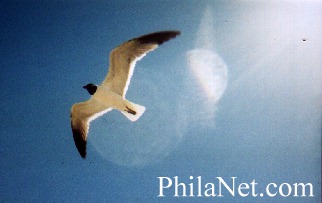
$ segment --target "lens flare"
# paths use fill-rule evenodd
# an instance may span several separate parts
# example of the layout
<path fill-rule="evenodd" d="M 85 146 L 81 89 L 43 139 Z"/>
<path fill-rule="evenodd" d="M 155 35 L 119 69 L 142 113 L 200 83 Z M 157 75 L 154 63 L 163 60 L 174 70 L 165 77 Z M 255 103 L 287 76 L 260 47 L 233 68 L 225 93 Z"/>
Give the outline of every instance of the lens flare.
<path fill-rule="evenodd" d="M 210 104 L 213 104 L 219 101 L 225 90 L 227 85 L 227 67 L 223 60 L 222 60 L 218 54 L 211 50 L 203 49 L 195 49 L 187 52 L 188 61 L 192 74 L 194 75 L 204 92 L 207 99 Z"/>
<path fill-rule="evenodd" d="M 196 93 L 198 97 L 202 97 L 204 98 L 199 106 L 199 110 L 204 115 L 199 115 L 205 119 L 205 114 L 207 119 L 213 119 L 216 108 L 216 105 L 222 96 L 225 90 L 227 85 L 228 71 L 226 63 L 224 61 L 215 50 L 215 42 L 214 19 L 210 9 L 206 8 L 205 12 L 201 20 L 198 32 L 196 37 L 195 44 L 195 48 L 191 50 L 186 53 L 187 57 L 187 61 L 191 75 L 196 81 L 202 93 Z"/>

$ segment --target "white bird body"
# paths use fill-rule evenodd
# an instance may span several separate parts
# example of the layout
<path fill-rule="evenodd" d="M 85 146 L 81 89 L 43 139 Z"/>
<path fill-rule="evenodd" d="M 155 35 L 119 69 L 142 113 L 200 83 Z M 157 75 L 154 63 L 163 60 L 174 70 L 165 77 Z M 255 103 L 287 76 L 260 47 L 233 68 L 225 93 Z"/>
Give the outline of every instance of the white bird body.
<path fill-rule="evenodd" d="M 110 107 L 122 111 L 126 110 L 126 105 L 128 102 L 127 100 L 120 95 L 111 90 L 110 89 L 103 86 L 98 86 L 96 93 L 93 96 L 92 94 L 92 98 L 105 105 L 108 107 Z"/>
<path fill-rule="evenodd" d="M 99 86 L 92 84 L 87 84 L 84 88 L 92 95 L 90 99 L 84 102 L 74 104 L 71 109 L 71 125 L 75 144 L 81 156 L 84 158 L 86 157 L 86 143 L 90 122 L 102 115 L 113 109 L 117 109 L 126 116 L 129 120 L 134 121 L 138 120 L 145 110 L 145 107 L 128 101 L 125 97 L 136 62 L 144 57 L 149 52 L 157 48 L 160 44 L 173 38 L 181 33 L 178 31 L 163 31 L 141 36 L 128 41 L 120 45 L 111 51 L 110 56 L 110 65 L 108 73 L 103 83 Z"/>
<path fill-rule="evenodd" d="M 96 92 L 91 98 L 103 105 L 108 109 L 109 108 L 116 109 L 123 113 L 129 120 L 134 121 L 138 120 L 140 116 L 144 113 L 146 107 L 135 104 L 129 101 L 120 95 L 109 89 L 109 88 L 102 85 L 103 86 L 98 86 Z M 135 111 L 135 115 L 128 113 L 128 109 Z"/>

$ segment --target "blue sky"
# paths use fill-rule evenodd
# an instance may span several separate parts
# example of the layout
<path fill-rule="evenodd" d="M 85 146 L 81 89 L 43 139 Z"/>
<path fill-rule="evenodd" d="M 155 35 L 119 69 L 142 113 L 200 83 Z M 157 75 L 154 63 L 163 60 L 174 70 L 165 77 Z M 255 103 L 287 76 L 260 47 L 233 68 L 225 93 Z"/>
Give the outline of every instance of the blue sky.
<path fill-rule="evenodd" d="M 5 202 L 55 202 L 101 201 L 110 202 L 264 202 L 319 202 L 321 197 L 321 142 L 322 50 L 321 35 L 322 3 L 317 1 L 272 1 L 265 3 L 253 1 L 92 1 L 0 1 L 1 86 L 0 187 L 0 201 Z M 90 98 L 82 86 L 91 82 L 98 84 L 104 79 L 108 69 L 108 52 L 122 42 L 143 34 L 168 29 L 181 30 L 182 35 L 166 43 L 138 62 L 127 95 L 128 100 L 148 108 L 136 123 L 129 122 L 120 112 L 113 111 L 92 122 L 88 141 L 87 160 L 82 160 L 74 145 L 69 119 L 71 105 Z M 214 182 L 216 177 L 230 178 L 235 177 L 242 182 L 251 182 L 254 178 L 259 183 L 258 190 L 264 191 L 267 183 L 313 183 L 315 197 L 231 197 L 226 192 L 224 197 L 207 198 L 195 197 L 173 197 L 173 191 L 167 190 L 164 198 L 157 197 L 159 193 L 159 176 L 176 177 L 189 185 L 189 176 L 201 176 L 205 182 Z"/>

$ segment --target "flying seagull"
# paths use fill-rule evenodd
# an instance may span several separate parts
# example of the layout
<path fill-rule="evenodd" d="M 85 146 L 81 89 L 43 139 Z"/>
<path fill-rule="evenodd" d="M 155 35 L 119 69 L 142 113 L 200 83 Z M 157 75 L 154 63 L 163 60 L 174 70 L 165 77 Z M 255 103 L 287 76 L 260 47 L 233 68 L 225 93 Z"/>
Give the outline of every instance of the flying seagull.
<path fill-rule="evenodd" d="M 110 64 L 108 73 L 105 79 L 100 86 L 90 83 L 83 87 L 86 89 L 91 96 L 91 98 L 87 101 L 74 104 L 71 109 L 71 127 L 75 144 L 82 158 L 86 158 L 86 143 L 90 122 L 102 115 L 113 109 L 117 109 L 127 117 L 130 121 L 135 121 L 145 112 L 145 107 L 128 101 L 125 97 L 136 62 L 144 57 L 148 52 L 152 51 L 165 42 L 175 37 L 180 34 L 180 31 L 160 31 L 135 38 L 123 43 L 112 50 L 109 57 Z"/>

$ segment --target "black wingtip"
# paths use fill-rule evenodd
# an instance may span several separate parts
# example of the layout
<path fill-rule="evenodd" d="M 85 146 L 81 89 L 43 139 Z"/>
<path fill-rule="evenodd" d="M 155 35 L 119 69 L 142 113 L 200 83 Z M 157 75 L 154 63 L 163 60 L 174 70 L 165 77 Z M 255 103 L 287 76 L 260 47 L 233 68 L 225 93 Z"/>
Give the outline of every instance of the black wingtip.
<path fill-rule="evenodd" d="M 86 140 L 83 140 L 81 135 L 80 134 L 78 130 L 72 129 L 73 133 L 73 136 L 76 147 L 77 148 L 79 153 L 84 160 L 86 157 Z"/>
<path fill-rule="evenodd" d="M 83 150 L 79 150 L 78 148 L 79 153 L 84 160 L 86 159 L 86 142 L 85 145 L 85 149 Z"/>
<path fill-rule="evenodd" d="M 140 43 L 145 44 L 158 43 L 156 44 L 160 45 L 165 42 L 171 39 L 176 37 L 176 36 L 181 34 L 181 32 L 179 31 L 174 30 L 172 31 L 162 31 L 156 32 L 141 36 L 141 37 L 136 38 Z"/>

